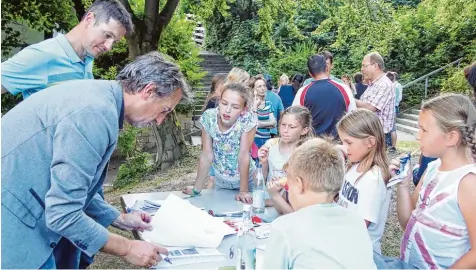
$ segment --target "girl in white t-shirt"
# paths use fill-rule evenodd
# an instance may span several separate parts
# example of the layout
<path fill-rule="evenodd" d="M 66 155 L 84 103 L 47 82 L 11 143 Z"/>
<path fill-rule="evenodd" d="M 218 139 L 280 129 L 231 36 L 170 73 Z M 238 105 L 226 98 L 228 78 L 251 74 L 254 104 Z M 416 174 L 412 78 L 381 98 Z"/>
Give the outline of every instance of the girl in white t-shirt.
<path fill-rule="evenodd" d="M 280 137 L 268 140 L 258 151 L 259 162 L 261 163 L 264 176 L 268 183 L 268 192 L 271 198 L 265 201 L 267 206 L 274 206 L 280 214 L 293 213 L 293 209 L 289 203 L 286 191 L 282 192 L 284 183 L 280 184 L 279 181 L 270 181 L 273 180 L 280 180 L 275 178 L 284 177 L 283 166 L 287 161 L 293 152 L 306 137 L 313 137 L 312 124 L 312 116 L 310 112 L 306 107 L 300 106 L 291 106 L 285 110 L 279 124 L 279 131 Z"/>
<path fill-rule="evenodd" d="M 343 147 L 347 150 L 348 164 L 347 170 L 339 196 L 338 203 L 342 206 L 354 211 L 363 217 L 367 226 L 369 234 L 374 246 L 374 251 L 381 254 L 380 241 L 383 234 L 388 212 L 391 193 L 386 185 L 391 176 L 388 170 L 389 162 L 386 155 L 385 143 L 385 139 L 382 125 L 375 113 L 365 109 L 357 109 L 346 115 L 338 122 L 337 127 L 339 136 L 343 143 Z"/>

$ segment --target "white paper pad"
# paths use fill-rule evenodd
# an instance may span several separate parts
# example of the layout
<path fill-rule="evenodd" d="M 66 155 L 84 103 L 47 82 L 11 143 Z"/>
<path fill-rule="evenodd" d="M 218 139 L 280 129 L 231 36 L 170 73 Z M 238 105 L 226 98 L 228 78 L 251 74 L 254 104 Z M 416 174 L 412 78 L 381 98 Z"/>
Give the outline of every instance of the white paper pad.
<path fill-rule="evenodd" d="M 171 194 L 167 198 L 156 213 L 151 222 L 153 229 L 152 231 L 145 231 L 142 235 L 143 239 L 160 245 L 176 247 L 196 247 L 217 248 L 225 235 L 231 234 L 235 233 L 234 229 L 214 217 L 194 206 L 188 201 L 181 199 L 175 195 Z"/>

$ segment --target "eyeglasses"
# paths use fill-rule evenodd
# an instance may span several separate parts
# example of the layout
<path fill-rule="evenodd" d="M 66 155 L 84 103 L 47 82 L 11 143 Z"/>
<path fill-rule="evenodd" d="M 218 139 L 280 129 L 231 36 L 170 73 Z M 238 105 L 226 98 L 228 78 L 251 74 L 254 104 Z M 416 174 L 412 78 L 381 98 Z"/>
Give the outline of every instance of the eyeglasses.
<path fill-rule="evenodd" d="M 364 68 L 371 65 L 376 64 L 374 63 L 369 63 L 371 64 L 363 65 L 362 64 L 362 68 Z"/>

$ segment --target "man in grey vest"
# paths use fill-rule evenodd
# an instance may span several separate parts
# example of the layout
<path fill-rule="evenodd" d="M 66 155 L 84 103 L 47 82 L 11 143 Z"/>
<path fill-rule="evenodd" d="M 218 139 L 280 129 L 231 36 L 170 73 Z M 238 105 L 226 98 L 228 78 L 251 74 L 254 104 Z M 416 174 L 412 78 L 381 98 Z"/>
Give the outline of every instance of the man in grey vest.
<path fill-rule="evenodd" d="M 67 239 L 83 252 L 90 256 L 100 250 L 120 257 L 133 264 L 144 267 L 151 267 L 161 260 L 159 253 L 166 253 L 165 249 L 147 242 L 131 240 L 109 232 L 103 225 L 110 224 L 123 230 L 150 229 L 150 216 L 144 213 L 121 214 L 113 207 L 102 200 L 97 192 L 104 182 L 106 165 L 117 143 L 118 135 L 123 119 L 135 126 L 141 127 L 151 124 L 159 125 L 181 100 L 188 97 L 188 86 L 177 66 L 167 61 L 157 51 L 138 58 L 123 69 L 119 74 L 116 81 L 80 80 L 62 83 L 37 93 L 12 109 L 2 119 L 2 226 L 1 230 L 2 255 L 2 268 L 56 268 L 54 251 L 61 239 Z M 79 252 L 76 257 L 71 256 L 71 260 L 79 260 Z"/>

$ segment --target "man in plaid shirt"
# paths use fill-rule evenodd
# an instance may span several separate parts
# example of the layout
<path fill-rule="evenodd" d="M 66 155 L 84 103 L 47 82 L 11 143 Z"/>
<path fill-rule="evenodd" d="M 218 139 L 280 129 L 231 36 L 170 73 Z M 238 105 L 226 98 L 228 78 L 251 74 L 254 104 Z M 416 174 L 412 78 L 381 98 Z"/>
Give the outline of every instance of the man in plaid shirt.
<path fill-rule="evenodd" d="M 381 121 L 386 138 L 387 144 L 391 146 L 389 150 L 393 151 L 397 150 L 391 145 L 391 132 L 395 130 L 395 92 L 392 83 L 385 73 L 385 68 L 384 61 L 381 55 L 376 52 L 372 52 L 364 57 L 362 64 L 361 71 L 365 78 L 371 82 L 362 96 L 360 100 L 356 100 L 356 107 L 368 109 L 375 112 Z"/>

